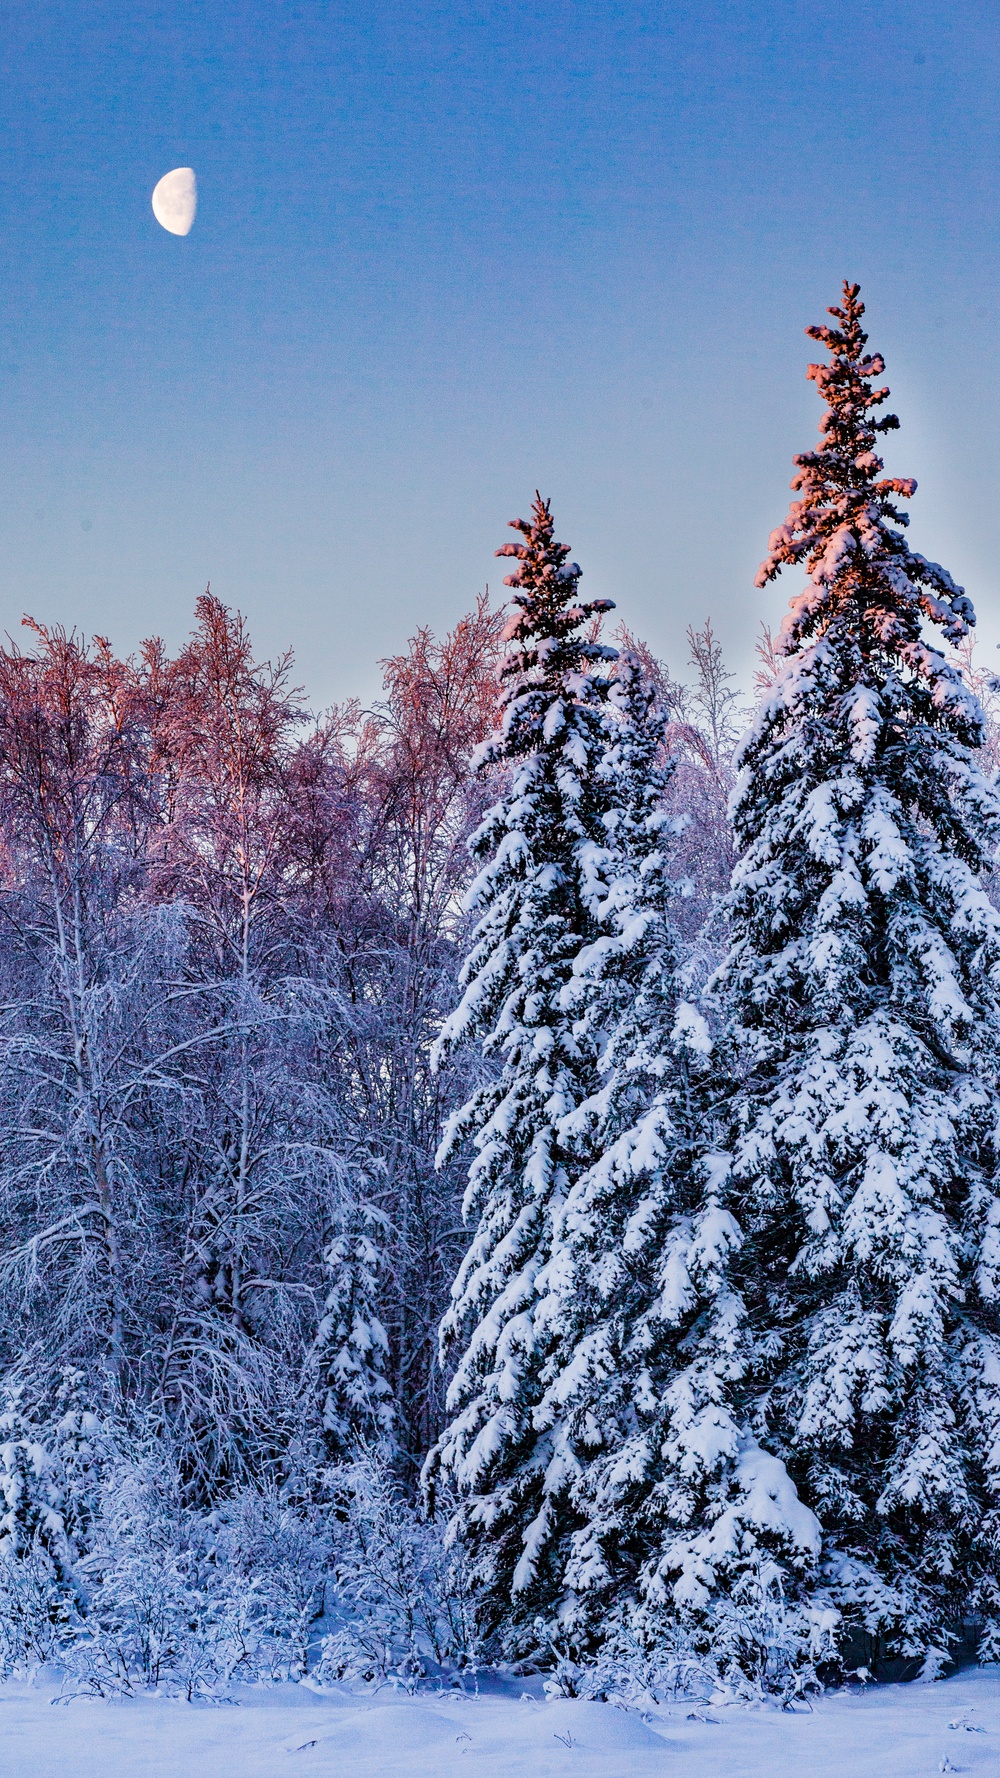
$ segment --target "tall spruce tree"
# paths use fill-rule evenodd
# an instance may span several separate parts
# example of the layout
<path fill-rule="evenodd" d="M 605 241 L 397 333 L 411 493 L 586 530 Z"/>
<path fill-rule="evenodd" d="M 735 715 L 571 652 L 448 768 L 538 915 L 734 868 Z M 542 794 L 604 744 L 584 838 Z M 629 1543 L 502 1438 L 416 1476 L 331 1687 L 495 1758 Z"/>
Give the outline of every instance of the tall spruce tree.
<path fill-rule="evenodd" d="M 471 843 L 484 862 L 467 902 L 478 917 L 463 974 L 464 995 L 442 1030 L 438 1053 L 478 1036 L 487 1062 L 487 1077 L 450 1121 L 438 1160 L 443 1163 L 467 1137 L 475 1143 L 464 1213 L 477 1229 L 456 1281 L 441 1333 L 442 1359 L 458 1358 L 448 1397 L 450 1424 L 426 1462 L 425 1481 L 432 1496 L 440 1480 L 456 1487 L 460 1501 L 450 1529 L 465 1545 L 480 1587 L 487 1626 L 512 1651 L 531 1646 L 535 1615 L 550 1609 L 560 1578 L 551 1558 L 553 1517 L 567 1483 L 550 1429 L 535 1424 L 550 1336 L 536 1325 L 536 1280 L 552 1251 L 553 1221 L 582 1164 L 558 1133 L 561 1122 L 595 1087 L 596 1041 L 590 1032 L 579 1033 L 563 994 L 580 950 L 598 935 L 595 908 L 607 835 L 602 821 L 607 681 L 598 670 L 617 653 L 584 632 L 589 620 L 612 607 L 608 600 L 579 602 L 579 568 L 555 537 L 549 503 L 537 495 L 531 520 L 513 522 L 521 540 L 497 551 L 519 563 L 508 579 L 515 609 L 503 632 L 508 649 L 501 666 L 503 728 L 481 751 L 481 764 L 505 771 L 505 788 Z"/>
<path fill-rule="evenodd" d="M 721 975 L 735 1015 L 736 1102 L 731 1203 L 747 1237 L 734 1262 L 753 1340 L 752 1386 L 742 1397 L 762 1441 L 781 1458 L 825 1528 L 828 1584 L 868 1662 L 888 1653 L 920 1657 L 935 1672 L 959 1623 L 978 1619 L 996 1653 L 1000 1474 L 1000 1217 L 996 1165 L 1000 921 L 980 881 L 1000 833 L 1000 802 L 976 761 L 984 717 L 955 664 L 932 643 L 934 629 L 955 645 L 975 619 L 969 601 L 945 570 L 910 550 L 899 505 L 916 484 L 884 475 L 878 439 L 899 423 L 884 407 L 883 359 L 867 352 L 858 285 L 846 284 L 832 324 L 808 329 L 831 356 L 808 371 L 825 403 L 819 448 L 796 457 L 795 500 L 758 575 L 758 586 L 800 563 L 810 576 L 784 620 L 778 647 L 786 662 L 743 746 L 734 810 L 739 853 L 731 901 L 732 951 Z"/>
<path fill-rule="evenodd" d="M 554 1253 L 537 1280 L 539 1325 L 551 1331 L 546 1392 L 535 1414 L 559 1448 L 577 1519 L 561 1552 L 565 1586 L 558 1629 L 592 1640 L 622 1582 L 635 1580 L 636 1558 L 649 1544 L 639 1525 L 663 1446 L 664 1393 L 672 1373 L 685 1368 L 675 1345 L 697 1297 L 688 1269 L 692 1225 L 684 1213 L 701 1191 L 686 1145 L 692 1085 L 712 1047 L 702 1017 L 679 1000 L 679 943 L 671 916 L 678 889 L 670 875 L 671 820 L 664 805 L 674 762 L 662 759 L 667 716 L 658 712 L 636 656 L 623 652 L 607 700 L 612 724 L 599 775 L 605 787 L 607 851 L 600 873 L 606 890 L 595 908 L 599 935 L 578 954 L 562 998 L 597 1051 L 596 1089 L 560 1121 L 560 1137 L 582 1157 L 582 1170 L 555 1219 Z"/>
<path fill-rule="evenodd" d="M 743 1238 L 721 1195 L 729 1164 L 717 1148 L 718 1124 L 711 1038 L 703 1016 L 684 997 L 684 952 L 673 921 L 681 886 L 671 877 L 676 825 L 664 809 L 673 765 L 662 758 L 666 718 L 656 716 L 637 662 L 624 655 L 608 700 L 618 718 L 600 772 L 606 784 L 608 851 L 602 870 L 607 892 L 596 909 L 601 935 L 579 955 L 563 998 L 600 1042 L 598 1090 L 562 1120 L 560 1137 L 588 1161 L 556 1218 L 553 1256 L 538 1278 L 536 1324 L 547 1333 L 546 1391 L 533 1420 L 548 1431 L 567 1481 L 569 1511 L 561 1514 L 563 1587 L 554 1628 L 579 1646 L 629 1644 L 708 1657 L 721 1672 L 737 1663 L 757 1681 L 784 1683 L 793 1649 L 773 1646 L 775 1606 L 802 1598 L 819 1548 L 821 1531 L 777 1459 L 759 1448 L 736 1410 L 734 1388 L 745 1375 L 748 1345 L 743 1304 L 728 1278 L 730 1256 Z M 813 1625 L 799 1613 L 798 1642 L 808 1650 Z"/>

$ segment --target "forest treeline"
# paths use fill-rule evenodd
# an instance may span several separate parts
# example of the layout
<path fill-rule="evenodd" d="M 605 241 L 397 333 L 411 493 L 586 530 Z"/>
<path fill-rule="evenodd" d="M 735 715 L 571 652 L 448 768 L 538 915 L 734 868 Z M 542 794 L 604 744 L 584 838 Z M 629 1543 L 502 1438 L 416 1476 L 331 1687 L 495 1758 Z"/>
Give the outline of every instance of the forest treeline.
<path fill-rule="evenodd" d="M 465 921 L 461 901 L 473 870 L 466 843 L 493 790 L 471 761 L 496 724 L 500 621 L 485 599 L 440 642 L 424 630 L 385 669 L 385 698 L 369 711 L 352 702 L 313 721 L 292 681 L 292 660 L 257 664 L 243 620 L 206 592 L 190 642 L 171 660 L 157 641 L 125 661 L 107 646 L 31 623 L 33 647 L 0 650 L 0 835 L 2 845 L 4 1328 L 6 1370 L 96 1364 L 126 1401 L 154 1411 L 176 1441 L 185 1474 L 202 1489 L 277 1468 L 304 1415 L 327 1415 L 325 1448 L 337 1448 L 333 1421 L 342 1415 L 348 1443 L 373 1403 L 353 1411 L 351 1356 L 333 1400 L 315 1338 L 345 1291 L 342 1318 L 374 1328 L 357 1387 L 375 1388 L 397 1449 L 417 1462 L 442 1425 L 437 1329 L 464 1244 L 461 1171 L 433 1167 L 444 1117 L 464 1077 L 462 1068 L 432 1073 L 428 1052 L 454 997 Z M 647 663 L 689 759 L 674 796 L 693 893 L 684 915 L 694 938 L 729 874 L 728 795 L 736 700 L 710 625 L 690 638 L 696 685 L 675 684 L 651 657 Z"/>
<path fill-rule="evenodd" d="M 166 1683 L 191 1695 L 248 1677 L 417 1678 L 496 1660 L 548 1671 L 553 1688 L 627 1697 L 705 1682 L 789 1696 L 848 1671 L 943 1670 L 958 1643 L 1000 1648 L 1000 1197 L 995 1196 L 1000 950 L 992 871 L 1000 831 L 992 677 L 974 663 L 970 600 L 904 538 L 909 481 L 884 477 L 877 436 L 896 427 L 848 285 L 812 374 L 826 405 L 819 448 L 796 458 L 795 499 L 758 579 L 798 566 L 808 575 L 744 700 L 707 619 L 675 679 L 603 601 L 586 601 L 545 499 L 516 524 L 506 612 L 481 599 L 444 639 L 421 629 L 384 667 L 382 699 L 310 715 L 288 658 L 257 662 L 244 620 L 207 591 L 179 654 L 152 640 L 133 658 L 37 622 L 0 664 L 0 1666 L 56 1659 L 93 1691 Z"/>

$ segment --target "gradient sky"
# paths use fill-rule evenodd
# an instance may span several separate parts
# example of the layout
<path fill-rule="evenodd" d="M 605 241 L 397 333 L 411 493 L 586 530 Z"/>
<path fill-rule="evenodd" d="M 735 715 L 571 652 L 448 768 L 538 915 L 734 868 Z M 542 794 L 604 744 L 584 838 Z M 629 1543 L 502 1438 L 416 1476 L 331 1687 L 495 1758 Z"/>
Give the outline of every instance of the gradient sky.
<path fill-rule="evenodd" d="M 178 644 L 204 583 L 247 613 L 260 654 L 293 645 L 312 702 L 378 689 L 377 661 L 423 622 L 444 628 L 503 573 L 492 552 L 539 485 L 595 596 L 608 596 L 679 672 L 687 623 L 711 614 L 736 666 L 748 674 L 758 620 L 779 618 L 788 589 L 751 590 L 769 530 L 784 516 L 792 453 L 812 444 L 820 405 L 803 372 L 815 350 L 803 336 L 849 275 L 860 279 L 903 429 L 889 443 L 889 467 L 919 478 L 910 539 L 968 585 L 990 644 L 1000 639 L 997 338 L 1000 177 L 1000 9 L 981 0 L 628 3 L 227 0 L 10 0 L 0 6 L 0 75 L 6 143 L 0 167 L 3 329 L 0 344 L 0 628 L 16 633 L 22 612 L 107 634 L 124 649 L 153 631 Z M 185 240 L 158 229 L 148 199 L 161 173 L 188 163 L 199 175 L 199 218 Z"/>

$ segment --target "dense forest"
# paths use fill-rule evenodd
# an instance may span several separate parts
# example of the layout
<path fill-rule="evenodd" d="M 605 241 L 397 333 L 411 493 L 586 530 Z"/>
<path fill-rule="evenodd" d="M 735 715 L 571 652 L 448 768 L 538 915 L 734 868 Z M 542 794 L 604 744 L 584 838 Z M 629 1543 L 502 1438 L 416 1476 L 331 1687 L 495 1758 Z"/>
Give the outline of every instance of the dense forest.
<path fill-rule="evenodd" d="M 792 510 L 771 537 L 759 585 L 792 568 L 806 577 L 743 695 L 706 617 L 675 677 L 605 600 L 587 601 L 546 499 L 513 526 L 505 610 L 484 598 L 442 639 L 422 628 L 383 668 L 381 701 L 309 712 L 291 658 L 258 662 L 243 619 L 207 591 L 176 657 L 153 638 L 133 657 L 35 621 L 0 657 L 0 1669 L 56 1660 L 97 1693 L 161 1684 L 192 1696 L 242 1678 L 456 1679 L 494 1662 L 546 1673 L 554 1690 L 624 1698 L 707 1674 L 739 1695 L 793 1695 L 851 1671 L 938 1674 L 962 1647 L 1000 1653 L 1000 1086 L 1000 925 L 992 873 L 1000 835 L 994 681 L 973 654 L 969 598 L 904 536 L 912 481 L 884 476 L 879 436 L 894 429 L 856 286 L 846 285 L 810 374 L 825 405 L 819 447 L 797 457 Z"/>

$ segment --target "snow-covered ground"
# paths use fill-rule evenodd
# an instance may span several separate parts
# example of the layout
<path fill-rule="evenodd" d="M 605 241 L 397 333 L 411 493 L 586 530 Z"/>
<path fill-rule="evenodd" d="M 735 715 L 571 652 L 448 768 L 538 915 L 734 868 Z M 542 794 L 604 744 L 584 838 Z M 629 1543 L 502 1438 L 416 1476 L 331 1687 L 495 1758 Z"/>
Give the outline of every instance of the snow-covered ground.
<path fill-rule="evenodd" d="M 58 1702 L 53 1682 L 0 1688 L 0 1770 L 5 1778 L 284 1778 L 474 1778 L 832 1778 L 915 1778 L 948 1770 L 995 1778 L 1000 1771 L 1000 1667 L 967 1671 L 937 1685 L 883 1687 L 861 1695 L 831 1695 L 803 1714 L 705 1707 L 693 1718 L 690 1704 L 646 1716 L 594 1703 L 494 1697 L 317 1694 L 303 1687 L 244 1693 L 239 1704 L 216 1707 L 158 1700 Z"/>

